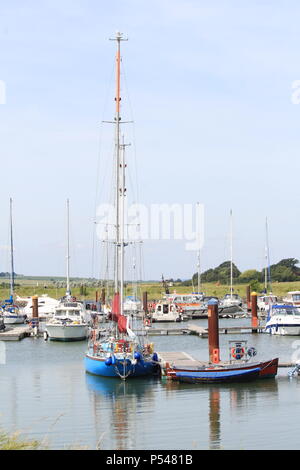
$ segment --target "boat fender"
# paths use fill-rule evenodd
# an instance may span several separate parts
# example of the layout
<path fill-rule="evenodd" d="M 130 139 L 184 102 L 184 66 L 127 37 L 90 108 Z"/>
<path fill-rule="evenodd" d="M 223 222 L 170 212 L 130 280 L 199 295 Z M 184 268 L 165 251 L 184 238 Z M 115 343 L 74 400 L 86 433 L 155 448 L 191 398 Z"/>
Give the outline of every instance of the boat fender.
<path fill-rule="evenodd" d="M 116 363 L 116 358 L 113 354 L 113 356 L 111 356 L 112 361 L 112 365 L 115 365 Z"/>
<path fill-rule="evenodd" d="M 134 354 L 134 359 L 138 362 L 140 362 L 142 360 L 142 356 L 141 353 L 140 353 L 136 351 Z"/>
<path fill-rule="evenodd" d="M 158 362 L 158 356 L 156 352 L 155 352 L 152 357 L 152 360 L 156 362 Z"/>
<path fill-rule="evenodd" d="M 253 357 L 256 356 L 257 352 L 257 351 L 254 347 L 250 347 L 247 352 L 247 355 L 248 353 L 249 357 Z"/>
<path fill-rule="evenodd" d="M 44 331 L 43 337 L 44 335 L 44 340 L 47 341 L 48 339 L 48 335 L 47 331 Z"/>
<path fill-rule="evenodd" d="M 111 366 L 112 364 L 112 358 L 110 355 L 110 357 L 106 359 L 105 364 L 107 366 Z"/>

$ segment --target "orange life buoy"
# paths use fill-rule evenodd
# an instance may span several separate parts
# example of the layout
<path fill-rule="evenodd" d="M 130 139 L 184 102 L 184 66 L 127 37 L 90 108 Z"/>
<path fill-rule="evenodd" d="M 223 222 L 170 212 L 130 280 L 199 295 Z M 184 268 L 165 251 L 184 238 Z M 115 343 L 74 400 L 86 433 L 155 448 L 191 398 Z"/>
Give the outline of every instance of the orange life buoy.
<path fill-rule="evenodd" d="M 231 354 L 233 358 L 241 359 L 245 354 L 245 349 L 241 347 L 236 347 L 238 348 L 233 347 L 231 350 Z"/>

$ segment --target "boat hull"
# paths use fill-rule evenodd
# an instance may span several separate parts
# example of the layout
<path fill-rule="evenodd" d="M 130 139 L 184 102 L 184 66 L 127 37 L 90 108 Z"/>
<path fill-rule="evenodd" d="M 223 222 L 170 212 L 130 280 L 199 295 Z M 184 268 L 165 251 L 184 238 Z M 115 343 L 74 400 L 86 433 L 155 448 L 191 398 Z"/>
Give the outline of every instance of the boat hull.
<path fill-rule="evenodd" d="M 270 325 L 266 326 L 266 332 L 273 335 L 277 335 L 296 336 L 300 336 L 300 324 L 296 325 L 288 324 L 282 325 L 278 324 Z"/>
<path fill-rule="evenodd" d="M 105 364 L 105 358 L 98 358 L 91 356 L 87 354 L 84 360 L 86 372 L 94 375 L 106 377 L 116 377 L 125 376 L 129 378 L 145 376 L 150 376 L 157 375 L 158 371 L 158 365 L 152 361 L 143 361 L 143 363 L 132 364 L 130 361 L 117 360 L 115 365 L 109 365 L 109 366 Z"/>
<path fill-rule="evenodd" d="M 26 317 L 23 315 L 3 315 L 4 324 L 23 324 L 25 321 Z"/>
<path fill-rule="evenodd" d="M 46 324 L 45 331 L 47 332 L 49 340 L 56 341 L 75 341 L 86 340 L 88 336 L 89 329 L 87 325 L 66 325 Z"/>
<path fill-rule="evenodd" d="M 221 367 L 215 366 L 211 366 L 211 368 L 195 369 L 187 368 L 185 369 L 174 366 L 167 369 L 166 373 L 168 377 L 174 380 L 178 380 L 178 374 L 196 375 L 205 372 L 208 377 L 208 379 L 204 382 L 208 383 L 209 377 L 209 373 L 212 380 L 215 374 L 220 374 L 225 372 L 229 373 L 236 372 L 237 374 L 246 371 L 250 371 L 255 369 L 259 369 L 258 373 L 256 378 L 260 379 L 265 378 L 273 378 L 277 375 L 278 365 L 278 357 L 269 361 L 264 362 L 260 362 L 239 364 L 229 364 L 225 366 Z"/>
<path fill-rule="evenodd" d="M 179 382 L 191 383 L 193 384 L 204 383 L 230 383 L 251 381 L 259 378 L 260 368 L 253 368 L 255 369 L 250 369 L 234 371 L 219 371 L 214 373 L 210 372 L 180 372 L 176 373 L 176 377 Z"/>

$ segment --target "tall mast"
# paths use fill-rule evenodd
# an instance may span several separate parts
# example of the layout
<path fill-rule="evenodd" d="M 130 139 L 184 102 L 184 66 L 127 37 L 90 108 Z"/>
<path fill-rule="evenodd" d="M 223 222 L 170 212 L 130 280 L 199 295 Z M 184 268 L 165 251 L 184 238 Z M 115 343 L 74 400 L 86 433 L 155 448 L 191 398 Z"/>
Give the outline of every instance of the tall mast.
<path fill-rule="evenodd" d="M 121 41 L 126 40 L 122 38 L 122 33 L 116 32 L 116 37 L 111 39 L 117 42 L 116 63 L 116 91 L 115 100 L 116 104 L 115 113 L 115 149 L 116 171 L 115 215 L 116 236 L 115 257 L 114 281 L 115 285 L 115 293 L 119 292 L 119 278 L 120 238 L 120 210 L 119 206 L 120 198 L 119 192 L 120 186 L 120 123 L 121 119 L 120 114 L 120 103 L 121 99 L 120 92 L 120 65 L 121 61 L 120 46 Z"/>
<path fill-rule="evenodd" d="M 10 294 L 12 298 L 14 294 L 14 266 L 13 247 L 13 229 L 12 210 L 12 198 L 10 198 L 10 243 L 11 261 L 11 265 L 10 284 Z"/>
<path fill-rule="evenodd" d="M 232 208 L 230 211 L 230 294 L 232 300 L 233 288 L 233 225 L 232 212 Z"/>
<path fill-rule="evenodd" d="M 200 293 L 201 279 L 200 261 L 200 248 L 198 251 L 198 252 L 197 269 L 198 267 L 198 282 L 197 291 L 198 295 Z"/>
<path fill-rule="evenodd" d="M 265 288 L 267 289 L 267 283 L 269 280 L 269 288 L 271 293 L 272 291 L 271 277 L 270 264 L 269 243 L 268 236 L 268 221 L 266 216 L 265 226 L 266 234 L 266 272 L 265 270 L 266 278 L 266 283 Z M 267 294 L 267 290 L 266 291 Z"/>
<path fill-rule="evenodd" d="M 201 262 L 200 254 L 201 256 L 200 244 L 199 247 L 197 261 L 198 277 L 197 293 L 199 294 L 200 293 L 201 279 Z M 199 203 L 198 204 L 199 206 Z"/>
<path fill-rule="evenodd" d="M 70 271 L 69 267 L 70 269 L 69 263 L 70 265 L 70 255 L 69 236 L 69 199 L 67 199 L 67 258 L 67 288 L 66 295 L 69 296 L 71 295 L 70 286 L 70 277 L 69 279 Z"/>

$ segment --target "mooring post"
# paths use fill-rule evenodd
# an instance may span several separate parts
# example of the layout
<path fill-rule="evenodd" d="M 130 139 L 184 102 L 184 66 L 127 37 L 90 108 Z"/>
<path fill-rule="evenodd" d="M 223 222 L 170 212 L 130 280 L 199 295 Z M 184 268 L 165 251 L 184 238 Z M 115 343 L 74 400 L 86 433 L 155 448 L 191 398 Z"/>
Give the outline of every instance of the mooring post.
<path fill-rule="evenodd" d="M 101 304 L 104 305 L 105 303 L 106 298 L 105 293 L 105 288 L 102 288 L 101 293 Z"/>
<path fill-rule="evenodd" d="M 38 304 L 38 296 L 36 295 L 32 297 L 32 320 L 31 322 L 34 335 L 36 336 L 38 335 L 39 323 Z"/>
<path fill-rule="evenodd" d="M 148 294 L 146 290 L 144 293 L 143 291 L 143 308 L 145 315 L 148 313 Z"/>
<path fill-rule="evenodd" d="M 218 301 L 215 299 L 211 299 L 208 303 L 208 332 L 209 354 L 209 363 L 220 363 L 219 342 L 219 322 L 218 305 Z"/>
<path fill-rule="evenodd" d="M 250 288 L 251 289 L 249 285 L 246 288 L 246 294 L 247 310 L 250 311 L 251 311 L 251 292 Z"/>
<path fill-rule="evenodd" d="M 97 304 L 98 301 L 98 292 L 96 289 L 95 294 L 95 300 Z"/>
<path fill-rule="evenodd" d="M 251 295 L 251 305 L 252 323 L 252 328 L 254 328 L 253 332 L 257 332 L 258 323 L 257 306 L 257 294 L 256 292 L 252 292 Z"/>

